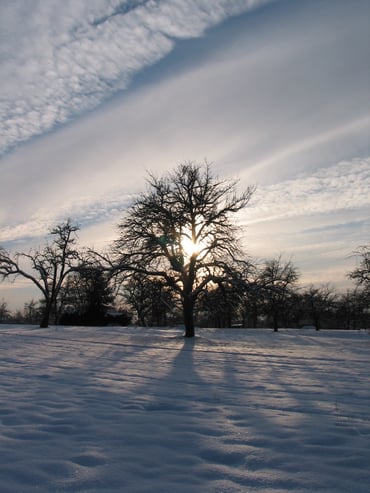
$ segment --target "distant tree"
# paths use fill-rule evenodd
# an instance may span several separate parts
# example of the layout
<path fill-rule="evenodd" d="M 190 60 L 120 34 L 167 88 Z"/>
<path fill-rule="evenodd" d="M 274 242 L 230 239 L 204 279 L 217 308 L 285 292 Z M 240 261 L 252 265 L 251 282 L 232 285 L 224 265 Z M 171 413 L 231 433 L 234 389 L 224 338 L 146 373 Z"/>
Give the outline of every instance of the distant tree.
<path fill-rule="evenodd" d="M 348 290 L 338 298 L 336 305 L 336 326 L 348 329 L 355 329 L 366 328 L 370 326 L 370 315 L 368 294 L 362 289 L 357 288 L 353 290 Z"/>
<path fill-rule="evenodd" d="M 119 293 L 129 307 L 133 309 L 136 314 L 137 323 L 142 326 L 162 326 L 167 325 L 169 315 L 173 313 L 176 309 L 178 304 L 178 300 L 175 295 L 168 287 L 161 278 L 147 276 L 141 273 L 134 273 L 127 277 L 121 287 Z"/>
<path fill-rule="evenodd" d="M 40 319 L 41 309 L 41 308 L 37 302 L 33 299 L 31 301 L 27 302 L 24 304 L 23 313 L 23 319 L 24 323 L 34 324 L 38 323 Z"/>
<path fill-rule="evenodd" d="M 238 259 L 229 269 L 225 278 L 220 278 L 208 284 L 200 294 L 198 298 L 195 311 L 197 320 L 201 326 L 214 327 L 231 327 L 235 324 L 242 325 L 244 320 L 244 311 L 245 293 L 252 289 L 253 283 L 251 276 L 254 270 L 254 267 L 249 259 L 242 260 Z"/>
<path fill-rule="evenodd" d="M 60 291 L 60 301 L 62 313 L 61 319 L 61 323 L 65 324 L 69 321 L 79 325 L 91 325 L 95 326 L 104 325 L 107 321 L 107 313 L 114 300 L 113 292 L 110 283 L 109 275 L 99 267 L 91 265 L 80 267 L 78 271 L 70 273 L 67 278 L 65 284 Z"/>
<path fill-rule="evenodd" d="M 238 229 L 230 220 L 230 215 L 238 212 L 248 204 L 254 189 L 250 186 L 243 193 L 237 194 L 237 180 L 221 180 L 214 176 L 208 163 L 202 165 L 189 162 L 179 165 L 174 171 L 159 178 L 149 175 L 147 192 L 140 194 L 128 210 L 124 219 L 119 225 L 120 236 L 115 244 L 116 260 L 116 270 L 123 272 L 135 272 L 160 279 L 181 298 L 186 337 L 193 337 L 195 333 L 194 324 L 194 310 L 196 301 L 199 295 L 211 281 L 223 280 L 228 277 L 233 264 L 240 253 L 238 242 Z"/>
<path fill-rule="evenodd" d="M 250 265 L 246 271 L 241 271 L 241 281 L 238 285 L 238 289 L 241 297 L 240 310 L 240 315 L 243 326 L 256 328 L 258 324 L 258 320 L 261 315 L 263 315 L 264 302 L 263 297 L 263 290 L 260 284 L 259 275 L 260 274 L 258 264 Z"/>
<path fill-rule="evenodd" d="M 8 308 L 8 304 L 4 299 L 0 301 L 0 323 L 4 323 L 8 321 L 10 317 L 10 312 Z"/>
<path fill-rule="evenodd" d="M 264 301 L 264 310 L 272 319 L 274 331 L 278 332 L 279 321 L 284 317 L 284 313 L 288 311 L 288 305 L 294 290 L 293 290 L 299 277 L 298 269 L 294 265 L 291 260 L 285 262 L 280 255 L 279 257 L 266 261 L 260 273 L 258 281 L 263 293 Z"/>
<path fill-rule="evenodd" d="M 14 279 L 19 276 L 29 280 L 40 290 L 43 296 L 43 306 L 40 327 L 48 327 L 50 316 L 56 305 L 57 298 L 64 281 L 70 273 L 79 269 L 81 265 L 81 258 L 80 254 L 76 248 L 76 234 L 79 228 L 68 220 L 59 224 L 50 230 L 50 234 L 52 238 L 52 242 L 45 245 L 42 249 L 32 250 L 28 253 L 17 253 L 13 256 L 4 249 L 0 247 L 0 279 Z"/>
<path fill-rule="evenodd" d="M 208 313 L 208 325 L 219 328 L 226 327 L 230 327 L 232 322 L 231 321 L 234 310 L 235 294 L 232 289 L 231 285 L 225 285 L 219 282 L 216 286 L 203 292 L 203 294 L 200 298 L 202 302 L 202 307 L 206 309 Z"/>
<path fill-rule="evenodd" d="M 328 284 L 317 287 L 311 285 L 304 291 L 302 299 L 303 305 L 307 316 L 318 331 L 321 329 L 323 319 L 331 312 L 333 312 L 337 296 L 337 295 L 333 289 Z"/>
<path fill-rule="evenodd" d="M 354 280 L 357 285 L 362 287 L 367 293 L 370 293 L 370 243 L 367 245 L 361 246 L 357 252 L 355 252 L 360 259 L 359 265 L 351 273 L 350 271 L 349 277 Z"/>
<path fill-rule="evenodd" d="M 305 310 L 303 300 L 303 294 L 300 290 L 300 287 L 297 285 L 293 285 L 289 290 L 289 295 L 286 300 L 284 305 L 284 309 L 281 320 L 285 327 L 299 327 L 304 319 L 305 315 Z"/>
<path fill-rule="evenodd" d="M 18 308 L 12 315 L 11 320 L 12 318 L 12 323 L 18 323 L 23 324 L 25 323 L 23 310 L 22 310 Z"/>
<path fill-rule="evenodd" d="M 125 302 L 133 309 L 136 314 L 137 322 L 139 325 L 144 327 L 148 325 L 148 318 L 150 309 L 150 305 L 148 302 L 151 292 L 151 286 L 147 281 L 147 276 L 141 273 L 134 273 L 123 283 L 121 285 L 120 295 L 124 298 Z"/>
<path fill-rule="evenodd" d="M 258 320 L 260 315 L 262 315 L 264 303 L 263 302 L 263 294 L 261 290 L 257 284 L 252 284 L 249 289 L 244 292 L 242 307 L 242 312 L 241 310 L 243 325 L 245 327 L 251 327 L 256 328 L 258 324 Z"/>

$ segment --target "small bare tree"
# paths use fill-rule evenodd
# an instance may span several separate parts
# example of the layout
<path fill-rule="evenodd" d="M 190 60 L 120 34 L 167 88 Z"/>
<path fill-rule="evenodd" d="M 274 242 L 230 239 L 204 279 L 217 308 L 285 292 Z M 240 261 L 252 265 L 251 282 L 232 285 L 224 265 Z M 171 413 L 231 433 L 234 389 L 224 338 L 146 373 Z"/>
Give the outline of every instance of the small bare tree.
<path fill-rule="evenodd" d="M 177 302 L 173 292 L 168 287 L 165 282 L 157 277 L 151 278 L 140 273 L 133 273 L 122 285 L 119 294 L 124 300 L 126 304 L 134 310 L 136 314 L 138 324 L 142 326 L 166 325 L 168 318 L 176 308 Z"/>
<path fill-rule="evenodd" d="M 10 316 L 10 312 L 8 308 L 8 304 L 4 299 L 0 301 L 0 323 L 4 323 L 8 320 Z"/>
<path fill-rule="evenodd" d="M 360 258 L 360 262 L 358 266 L 349 274 L 349 277 L 354 280 L 354 281 L 358 286 L 362 286 L 365 290 L 370 293 L 370 244 L 361 246 L 357 252 L 355 252 Z"/>
<path fill-rule="evenodd" d="M 303 305 L 307 315 L 311 320 L 317 331 L 321 330 L 322 321 L 329 313 L 333 311 L 337 299 L 337 295 L 334 290 L 327 284 L 318 287 L 311 284 L 304 292 L 302 298 Z"/>
<path fill-rule="evenodd" d="M 59 224 L 49 231 L 53 239 L 50 245 L 48 242 L 41 250 L 32 250 L 28 253 L 17 253 L 13 256 L 0 247 L 0 277 L 2 280 L 7 279 L 14 279 L 19 276 L 29 280 L 40 290 L 43 296 L 43 307 L 40 327 L 48 327 L 51 313 L 55 306 L 59 292 L 66 277 L 72 272 L 78 270 L 81 260 L 80 254 L 76 249 L 76 234 L 79 229 L 77 225 L 72 224 L 70 220 Z"/>
<path fill-rule="evenodd" d="M 299 278 L 299 274 L 298 270 L 291 261 L 284 261 L 281 255 L 276 258 L 266 261 L 259 277 L 259 282 L 264 294 L 265 310 L 272 317 L 274 332 L 278 332 L 278 324 L 285 310 L 294 286 Z"/>
<path fill-rule="evenodd" d="M 159 178 L 149 175 L 147 192 L 140 195 L 128 210 L 124 219 L 118 226 L 120 235 L 115 243 L 116 269 L 121 272 L 134 272 L 163 279 L 167 285 L 179 295 L 182 305 L 186 337 L 194 337 L 194 306 L 199 295 L 211 281 L 217 281 L 228 277 L 237 258 L 241 254 L 237 238 L 238 229 L 230 220 L 230 215 L 238 212 L 247 205 L 255 188 L 250 186 L 243 193 L 237 194 L 237 180 L 221 180 L 212 174 L 210 165 L 187 162 L 178 166 L 174 171 Z"/>

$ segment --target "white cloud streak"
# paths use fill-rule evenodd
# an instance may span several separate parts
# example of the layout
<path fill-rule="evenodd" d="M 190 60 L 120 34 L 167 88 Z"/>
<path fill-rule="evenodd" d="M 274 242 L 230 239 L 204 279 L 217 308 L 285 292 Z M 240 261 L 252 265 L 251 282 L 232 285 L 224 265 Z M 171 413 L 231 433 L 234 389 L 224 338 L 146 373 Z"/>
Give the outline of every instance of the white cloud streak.
<path fill-rule="evenodd" d="M 201 36 L 209 28 L 229 17 L 255 7 L 267 0 L 215 0 L 211 2 L 204 0 L 68 0 L 61 2 L 57 0 L 9 0 L 0 3 L 0 31 L 1 35 L 0 52 L 1 93 L 0 106 L 0 154 L 13 146 L 34 136 L 41 134 L 87 110 L 94 108 L 111 95 L 127 87 L 134 74 L 158 61 L 172 50 L 175 40 Z"/>
<path fill-rule="evenodd" d="M 108 196 L 101 194 L 98 196 L 84 196 L 52 208 L 45 206 L 39 208 L 25 220 L 5 226 L 0 229 L 0 244 L 5 245 L 9 242 L 15 243 L 21 241 L 44 237 L 46 232 L 55 224 L 62 222 L 67 218 L 71 218 L 74 223 L 76 223 L 83 229 L 106 222 L 110 222 L 114 226 L 123 212 L 131 202 L 133 197 L 122 189 L 119 193 L 112 194 Z"/>
<path fill-rule="evenodd" d="M 295 178 L 270 185 L 259 187 L 249 206 L 240 217 L 241 224 L 246 226 L 244 239 L 247 251 L 254 257 L 269 258 L 284 253 L 287 258 L 291 257 L 294 262 L 303 273 L 302 282 L 315 284 L 331 282 L 335 287 L 342 289 L 351 287 L 351 281 L 345 276 L 353 267 L 353 259 L 350 254 L 361 244 L 368 241 L 370 224 L 370 157 L 363 159 L 355 159 L 338 163 L 330 167 L 321 168 L 310 174 L 304 173 Z"/>
<path fill-rule="evenodd" d="M 251 201 L 250 206 L 245 212 L 245 221 L 250 224 L 256 222 L 274 221 L 282 219 L 320 214 L 327 214 L 352 209 L 370 208 L 370 157 L 366 159 L 356 158 L 350 161 L 344 161 L 329 167 L 322 168 L 310 174 L 305 173 L 293 179 L 284 181 L 271 185 L 259 187 Z"/>

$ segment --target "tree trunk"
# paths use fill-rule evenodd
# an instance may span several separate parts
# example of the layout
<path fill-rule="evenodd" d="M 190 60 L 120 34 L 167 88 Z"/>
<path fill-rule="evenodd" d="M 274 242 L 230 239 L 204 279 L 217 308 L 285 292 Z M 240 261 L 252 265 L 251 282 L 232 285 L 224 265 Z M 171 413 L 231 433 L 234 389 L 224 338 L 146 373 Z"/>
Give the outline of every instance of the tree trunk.
<path fill-rule="evenodd" d="M 275 311 L 273 315 L 273 324 L 274 332 L 278 332 L 278 315 Z"/>
<path fill-rule="evenodd" d="M 194 337 L 195 333 L 194 322 L 194 303 L 191 297 L 192 296 L 186 296 L 185 294 L 183 301 L 183 314 L 185 329 L 185 337 L 189 338 Z"/>

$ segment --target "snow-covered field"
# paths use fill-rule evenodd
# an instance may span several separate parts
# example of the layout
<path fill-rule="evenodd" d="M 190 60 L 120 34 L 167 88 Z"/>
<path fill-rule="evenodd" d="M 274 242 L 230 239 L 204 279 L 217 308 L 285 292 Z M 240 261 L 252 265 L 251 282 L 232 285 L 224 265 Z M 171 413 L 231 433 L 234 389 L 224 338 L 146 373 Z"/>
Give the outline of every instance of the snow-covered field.
<path fill-rule="evenodd" d="M 35 327 L 2 325 L 0 331 L 0 493 L 57 492 L 197 493 L 297 492 L 368 493 L 370 489 L 370 335 L 365 332 L 325 332 L 282 330 L 278 333 L 267 330 L 199 330 L 195 340 L 184 340 L 179 329 L 103 328 L 63 328 L 39 329 Z"/>

